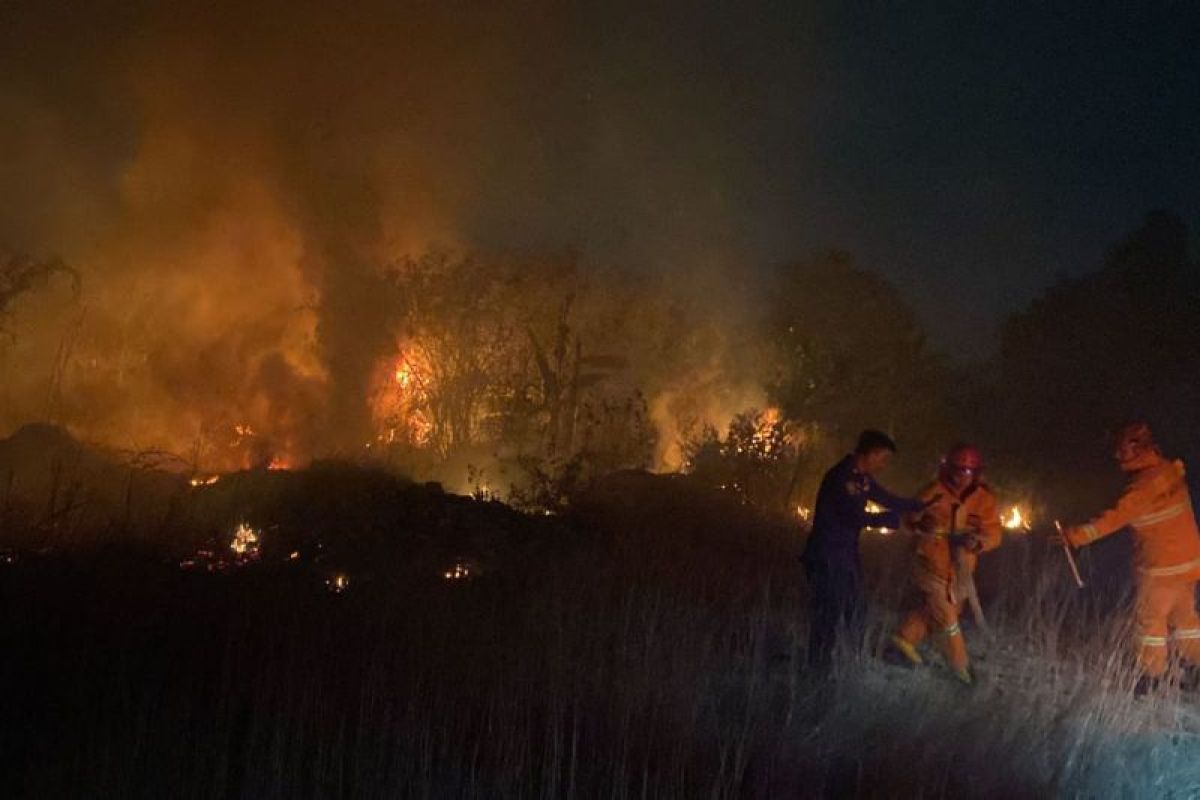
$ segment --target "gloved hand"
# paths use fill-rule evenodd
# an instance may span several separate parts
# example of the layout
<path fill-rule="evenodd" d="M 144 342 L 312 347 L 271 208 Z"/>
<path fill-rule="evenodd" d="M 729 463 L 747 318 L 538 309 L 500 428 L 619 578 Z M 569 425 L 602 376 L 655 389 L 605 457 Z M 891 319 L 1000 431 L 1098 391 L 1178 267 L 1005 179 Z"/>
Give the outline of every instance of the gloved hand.
<path fill-rule="evenodd" d="M 979 535 L 972 531 L 954 533 L 949 537 L 951 546 L 956 548 L 960 548 L 969 552 L 976 553 L 982 550 L 982 541 Z"/>
<path fill-rule="evenodd" d="M 936 532 L 937 524 L 936 519 L 930 514 L 924 514 L 914 523 L 913 528 L 920 533 L 928 534 L 932 534 Z"/>
<path fill-rule="evenodd" d="M 1047 535 L 1047 540 L 1050 545 L 1056 547 L 1068 546 L 1074 549 L 1078 549 L 1073 540 L 1076 527 L 1058 528 L 1057 526 L 1050 529 Z"/>

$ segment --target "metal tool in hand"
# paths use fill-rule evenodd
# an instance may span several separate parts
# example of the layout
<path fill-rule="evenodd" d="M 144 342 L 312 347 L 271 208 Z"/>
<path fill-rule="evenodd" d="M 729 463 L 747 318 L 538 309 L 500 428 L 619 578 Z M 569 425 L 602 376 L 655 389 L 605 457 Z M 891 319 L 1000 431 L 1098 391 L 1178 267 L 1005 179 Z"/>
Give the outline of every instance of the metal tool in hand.
<path fill-rule="evenodd" d="M 1066 537 L 1061 523 L 1056 519 L 1054 523 L 1057 532 L 1062 541 L 1062 546 L 1075 581 L 1079 589 L 1084 588 L 1084 583 L 1082 579 L 1072 552 L 1071 546 Z"/>

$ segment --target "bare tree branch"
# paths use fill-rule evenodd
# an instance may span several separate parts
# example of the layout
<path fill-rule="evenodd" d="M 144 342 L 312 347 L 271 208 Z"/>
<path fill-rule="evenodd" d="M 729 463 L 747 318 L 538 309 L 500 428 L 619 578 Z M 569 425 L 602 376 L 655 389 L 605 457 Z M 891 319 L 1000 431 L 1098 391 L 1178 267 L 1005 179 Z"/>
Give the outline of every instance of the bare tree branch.
<path fill-rule="evenodd" d="M 25 254 L 9 253 L 0 249 L 0 332 L 12 339 L 13 335 L 4 324 L 12 313 L 14 303 L 21 297 L 45 286 L 55 275 L 62 275 L 70 278 L 74 292 L 79 293 L 81 280 L 78 272 L 59 257 L 40 259 Z"/>

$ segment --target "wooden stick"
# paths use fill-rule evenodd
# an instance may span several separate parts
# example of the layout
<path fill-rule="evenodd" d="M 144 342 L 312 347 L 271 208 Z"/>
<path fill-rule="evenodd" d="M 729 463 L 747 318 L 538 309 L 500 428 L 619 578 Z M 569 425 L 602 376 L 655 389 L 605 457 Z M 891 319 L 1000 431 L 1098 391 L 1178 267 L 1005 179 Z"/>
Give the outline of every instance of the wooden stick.
<path fill-rule="evenodd" d="M 960 562 L 957 566 L 955 578 L 958 584 L 962 589 L 977 626 L 983 634 L 990 636 L 990 631 L 985 618 L 972 573 L 966 568 L 965 564 Z"/>
<path fill-rule="evenodd" d="M 1054 524 L 1059 535 L 1062 539 L 1063 549 L 1075 581 L 1079 589 L 1084 588 L 1084 583 L 1081 577 L 1069 543 L 1066 539 L 1062 524 L 1056 519 Z"/>

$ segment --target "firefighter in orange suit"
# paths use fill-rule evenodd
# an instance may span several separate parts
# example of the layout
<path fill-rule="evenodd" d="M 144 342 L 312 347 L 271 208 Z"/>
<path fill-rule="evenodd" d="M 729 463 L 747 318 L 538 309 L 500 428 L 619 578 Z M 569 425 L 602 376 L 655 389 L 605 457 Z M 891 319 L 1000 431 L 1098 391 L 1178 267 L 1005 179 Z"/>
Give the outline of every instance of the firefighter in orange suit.
<path fill-rule="evenodd" d="M 934 501 L 925 511 L 909 521 L 915 531 L 912 569 L 915 603 L 890 643 L 912 664 L 923 663 L 917 647 L 930 632 L 939 634 L 946 661 L 957 678 L 968 685 L 973 681 L 966 647 L 959 621 L 964 602 L 974 593 L 973 577 L 979 554 L 995 549 L 1002 542 L 1002 528 L 995 495 L 982 479 L 983 461 L 979 449 L 966 443 L 952 447 L 940 466 L 937 480 L 920 493 L 919 499 Z"/>
<path fill-rule="evenodd" d="M 1177 653 L 1193 665 L 1200 664 L 1200 620 L 1195 607 L 1195 586 L 1200 574 L 1200 539 L 1185 478 L 1184 464 L 1179 460 L 1169 461 L 1162 456 L 1148 425 L 1140 422 L 1125 426 L 1117 435 L 1114 456 L 1130 480 L 1115 506 L 1086 524 L 1066 528 L 1064 538 L 1074 548 L 1082 547 L 1128 526 L 1133 527 L 1137 584 L 1135 611 L 1137 629 L 1138 663 L 1142 672 L 1135 691 L 1140 695 L 1153 688 L 1166 671 L 1169 640 L 1173 639 Z"/>

